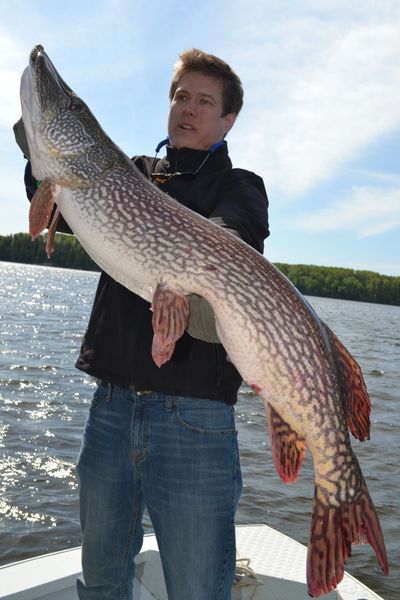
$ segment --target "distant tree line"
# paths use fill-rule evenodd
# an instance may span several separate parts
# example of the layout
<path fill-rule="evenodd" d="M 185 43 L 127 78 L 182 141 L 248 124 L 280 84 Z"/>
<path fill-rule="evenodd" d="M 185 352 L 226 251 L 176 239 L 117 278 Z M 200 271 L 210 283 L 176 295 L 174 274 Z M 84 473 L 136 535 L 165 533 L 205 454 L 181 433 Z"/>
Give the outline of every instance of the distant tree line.
<path fill-rule="evenodd" d="M 382 275 L 372 271 L 356 270 L 344 268 L 282 263 L 274 263 L 282 271 L 303 294 L 308 295 L 395 305 L 400 306 L 400 277 Z M 6 236 L 0 236 L 0 260 L 5 261 L 98 271 L 98 267 L 87 254 L 74 236 L 63 234 L 57 234 L 55 239 L 54 252 L 49 260 L 46 255 L 45 248 L 46 235 L 41 235 L 33 242 L 25 232 Z"/>
<path fill-rule="evenodd" d="M 394 305 L 400 305 L 400 277 L 382 275 L 375 272 L 363 270 L 355 270 L 347 268 L 316 266 L 312 265 L 274 263 L 281 270 L 304 295 L 319 296 L 342 299 L 385 304 Z"/>
<path fill-rule="evenodd" d="M 53 254 L 49 260 L 45 251 L 46 235 L 40 235 L 33 242 L 27 233 L 18 233 L 12 235 L 4 236 L 0 236 L 0 260 L 5 261 L 78 269 L 95 271 L 100 269 L 83 249 L 75 236 L 64 234 L 56 234 Z"/>

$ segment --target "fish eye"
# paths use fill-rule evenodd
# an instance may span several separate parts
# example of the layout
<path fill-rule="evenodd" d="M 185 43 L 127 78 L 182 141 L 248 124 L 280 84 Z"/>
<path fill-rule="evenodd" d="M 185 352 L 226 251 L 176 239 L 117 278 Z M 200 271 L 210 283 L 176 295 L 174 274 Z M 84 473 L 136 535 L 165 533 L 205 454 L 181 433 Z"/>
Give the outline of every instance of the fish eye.
<path fill-rule="evenodd" d="M 69 110 L 73 112 L 77 112 L 78 113 L 83 111 L 84 107 L 84 105 L 80 102 L 74 99 L 72 99 L 69 104 L 68 107 Z"/>

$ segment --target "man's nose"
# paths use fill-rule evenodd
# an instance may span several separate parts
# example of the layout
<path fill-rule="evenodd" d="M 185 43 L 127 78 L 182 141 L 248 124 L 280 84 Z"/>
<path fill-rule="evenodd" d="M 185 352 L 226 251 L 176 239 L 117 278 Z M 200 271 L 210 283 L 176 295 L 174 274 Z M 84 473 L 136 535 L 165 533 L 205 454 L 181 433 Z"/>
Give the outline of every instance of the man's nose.
<path fill-rule="evenodd" d="M 184 109 L 184 113 L 193 115 L 197 113 L 197 108 L 195 100 L 191 99 L 189 99 L 185 104 Z"/>

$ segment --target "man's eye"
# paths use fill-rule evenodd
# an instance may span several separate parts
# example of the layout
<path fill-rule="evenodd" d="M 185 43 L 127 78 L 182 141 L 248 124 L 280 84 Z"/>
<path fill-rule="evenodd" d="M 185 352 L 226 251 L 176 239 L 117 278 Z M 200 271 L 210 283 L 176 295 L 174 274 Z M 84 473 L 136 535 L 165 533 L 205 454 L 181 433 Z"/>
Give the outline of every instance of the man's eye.
<path fill-rule="evenodd" d="M 201 99 L 200 102 L 200 104 L 205 105 L 209 104 L 209 100 L 205 99 Z"/>

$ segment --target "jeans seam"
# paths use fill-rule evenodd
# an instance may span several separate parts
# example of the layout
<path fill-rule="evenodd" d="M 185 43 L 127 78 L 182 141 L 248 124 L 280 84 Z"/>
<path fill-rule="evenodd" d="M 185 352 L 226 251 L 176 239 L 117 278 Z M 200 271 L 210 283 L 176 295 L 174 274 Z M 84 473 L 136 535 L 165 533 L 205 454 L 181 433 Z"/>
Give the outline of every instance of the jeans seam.
<path fill-rule="evenodd" d="M 127 600 L 127 583 L 128 573 L 129 557 L 132 550 L 132 546 L 134 534 L 135 529 L 137 524 L 138 516 L 140 513 L 140 509 L 138 506 L 137 509 L 131 516 L 129 527 L 127 540 L 121 572 L 120 596 L 120 600 Z M 133 407 L 131 414 L 131 423 L 130 427 L 131 431 L 131 438 L 130 442 L 131 446 L 131 453 L 132 451 L 132 441 L 133 423 L 135 412 L 135 407 Z"/>
<path fill-rule="evenodd" d="M 134 531 L 136 526 L 138 517 L 140 510 L 136 510 L 135 513 L 135 518 L 131 520 L 129 530 L 128 538 L 125 551 L 121 574 L 120 600 L 127 600 L 127 581 L 129 560 L 129 556 L 132 549 L 132 543 Z"/>
<path fill-rule="evenodd" d="M 228 570 L 228 560 L 235 538 L 235 525 L 234 521 L 235 517 L 235 485 L 237 473 L 237 459 L 236 455 L 237 449 L 235 442 L 236 438 L 235 436 L 233 443 L 233 454 L 235 458 L 233 467 L 231 504 L 231 518 L 230 523 L 231 527 L 229 539 L 226 544 L 224 556 L 222 565 L 220 583 L 218 591 L 218 600 L 226 600 L 223 596 Z"/>
<path fill-rule="evenodd" d="M 220 583 L 218 591 L 218 600 L 226 600 L 223 595 L 227 576 L 228 558 L 232 547 L 233 537 L 233 532 L 231 532 L 229 539 L 229 543 L 227 543 L 222 566 L 221 574 Z"/>
<path fill-rule="evenodd" d="M 131 516 L 128 535 L 126 547 L 124 554 L 124 558 L 121 573 L 121 577 L 120 600 L 127 600 L 127 582 L 129 561 L 129 557 L 132 550 L 132 546 L 135 528 L 136 528 L 139 514 L 141 513 L 140 506 L 137 506 L 137 510 Z M 134 403 L 131 414 L 131 422 L 130 426 L 131 432 L 130 442 L 131 446 L 131 454 L 134 454 L 133 441 L 132 437 L 134 429 L 134 424 L 136 403 Z"/>

